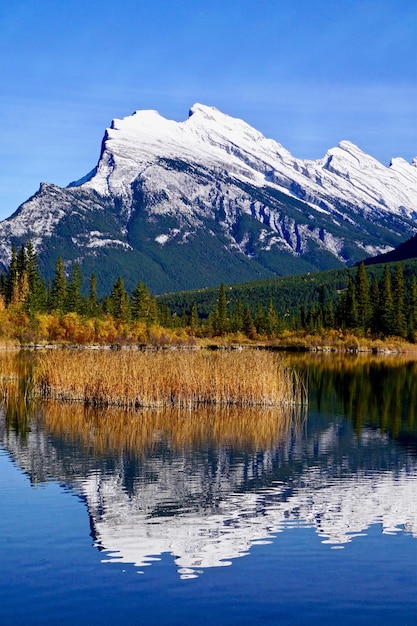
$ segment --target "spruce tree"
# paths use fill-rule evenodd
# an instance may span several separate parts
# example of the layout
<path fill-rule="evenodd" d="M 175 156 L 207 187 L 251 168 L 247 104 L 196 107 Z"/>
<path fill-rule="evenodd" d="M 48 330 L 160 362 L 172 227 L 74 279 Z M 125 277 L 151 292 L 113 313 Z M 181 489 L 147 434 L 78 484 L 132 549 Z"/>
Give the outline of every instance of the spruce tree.
<path fill-rule="evenodd" d="M 405 337 L 407 333 L 407 323 L 405 305 L 405 284 L 402 264 L 398 263 L 395 267 L 394 274 L 392 281 L 393 307 L 393 334 L 401 337 Z"/>
<path fill-rule="evenodd" d="M 336 311 L 336 321 L 340 327 L 352 329 L 357 327 L 358 323 L 358 315 L 355 291 L 355 286 L 351 278 L 349 277 L 347 289 L 342 295 L 338 303 Z"/>
<path fill-rule="evenodd" d="M 110 294 L 109 301 L 109 311 L 115 318 L 119 320 L 128 321 L 130 314 L 130 306 L 129 297 L 125 289 L 123 279 L 119 277 L 113 287 Z"/>
<path fill-rule="evenodd" d="M 6 299 L 6 274 L 3 272 L 1 272 L 0 277 L 0 295 L 2 296 L 4 303 Z"/>
<path fill-rule="evenodd" d="M 235 304 L 233 312 L 231 318 L 231 330 L 236 333 L 243 331 L 243 307 L 242 302 L 239 298 Z"/>
<path fill-rule="evenodd" d="M 147 326 L 149 327 L 151 325 L 160 323 L 159 322 L 159 314 L 160 316 L 159 308 L 157 300 L 155 296 L 151 296 L 150 299 L 149 303 L 149 307 L 147 321 Z"/>
<path fill-rule="evenodd" d="M 90 278 L 89 285 L 89 293 L 87 303 L 87 309 L 88 315 L 93 317 L 99 314 L 99 306 L 97 294 L 97 279 L 95 273 L 92 273 Z"/>
<path fill-rule="evenodd" d="M 162 303 L 160 313 L 160 321 L 161 325 L 165 328 L 172 328 L 172 315 L 170 310 L 167 304 L 166 303 Z"/>
<path fill-rule="evenodd" d="M 81 291 L 83 280 L 80 266 L 78 262 L 76 262 L 71 273 L 70 278 L 68 282 L 67 292 L 66 311 L 70 312 L 81 313 L 82 311 L 82 300 Z"/>
<path fill-rule="evenodd" d="M 373 333 L 379 333 L 381 329 L 380 308 L 380 292 L 378 280 L 374 277 L 373 277 L 370 288 L 371 315 L 371 329 Z"/>
<path fill-rule="evenodd" d="M 256 330 L 258 334 L 262 334 L 264 332 L 265 328 L 265 316 L 263 308 L 261 304 L 262 303 L 258 303 L 254 319 L 254 323 Z"/>
<path fill-rule="evenodd" d="M 391 276 L 387 265 L 385 265 L 380 287 L 379 307 L 380 323 L 380 331 L 385 335 L 389 335 L 393 333 L 394 323 L 394 311 Z"/>
<path fill-rule="evenodd" d="M 279 331 L 279 318 L 273 304 L 272 299 L 271 299 L 266 313 L 265 320 L 265 331 L 269 338 L 273 336 Z"/>
<path fill-rule="evenodd" d="M 370 298 L 369 281 L 365 266 L 365 265 L 362 261 L 358 268 L 355 281 L 355 293 L 357 312 L 357 325 L 365 332 L 369 328 L 371 320 L 371 305 Z"/>
<path fill-rule="evenodd" d="M 146 285 L 142 282 L 138 282 L 132 294 L 131 303 L 131 312 L 133 320 L 142 321 L 147 321 L 149 315 L 151 295 Z"/>
<path fill-rule="evenodd" d="M 335 327 L 335 317 L 332 302 L 330 301 L 324 306 L 323 315 L 323 326 L 328 329 L 331 329 Z"/>
<path fill-rule="evenodd" d="M 67 300 L 67 281 L 65 273 L 63 258 L 59 257 L 56 263 L 54 276 L 51 289 L 50 297 L 49 310 L 54 311 L 61 314 L 66 312 L 65 308 Z"/>
<path fill-rule="evenodd" d="M 46 287 L 39 270 L 37 254 L 31 241 L 29 241 L 26 248 L 26 271 L 28 279 L 29 292 L 26 297 L 24 305 L 26 311 L 29 315 L 33 315 L 35 313 L 45 311 L 47 298 L 46 295 Z"/>
<path fill-rule="evenodd" d="M 200 323 L 198 311 L 197 303 L 194 299 L 190 314 L 190 328 L 192 332 L 196 331 Z"/>
<path fill-rule="evenodd" d="M 17 254 L 16 260 L 16 264 L 18 275 L 21 276 L 26 269 L 26 250 L 24 245 L 22 245 Z"/>
<path fill-rule="evenodd" d="M 227 306 L 226 294 L 225 285 L 222 283 L 220 287 L 216 311 L 216 329 L 222 334 L 226 333 L 228 329 Z"/>
<path fill-rule="evenodd" d="M 417 280 L 415 275 L 413 275 L 410 284 L 408 292 L 407 314 L 408 330 L 409 339 L 414 340 L 414 332 L 417 331 Z"/>
<path fill-rule="evenodd" d="M 356 298 L 355 287 L 352 279 L 349 279 L 348 286 L 346 293 L 345 306 L 345 323 L 346 327 L 352 329 L 357 327 L 358 323 L 358 311 Z"/>
<path fill-rule="evenodd" d="M 247 304 L 244 309 L 243 318 L 243 331 L 248 338 L 254 338 L 256 335 L 256 330 L 250 310 L 249 306 Z"/>

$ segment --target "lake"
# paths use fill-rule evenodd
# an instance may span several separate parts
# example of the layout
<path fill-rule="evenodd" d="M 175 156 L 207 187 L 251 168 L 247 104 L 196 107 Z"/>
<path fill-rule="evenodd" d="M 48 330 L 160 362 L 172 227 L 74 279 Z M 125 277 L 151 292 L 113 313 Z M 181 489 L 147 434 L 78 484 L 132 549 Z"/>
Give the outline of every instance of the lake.
<path fill-rule="evenodd" d="M 405 357 L 302 355 L 289 357 L 306 378 L 309 392 L 309 410 L 290 412 L 283 409 L 235 409 L 129 413 L 108 410 L 99 412 L 77 405 L 9 403 L 0 409 L 0 624 L 261 624 L 416 625 L 417 605 L 417 362 Z"/>

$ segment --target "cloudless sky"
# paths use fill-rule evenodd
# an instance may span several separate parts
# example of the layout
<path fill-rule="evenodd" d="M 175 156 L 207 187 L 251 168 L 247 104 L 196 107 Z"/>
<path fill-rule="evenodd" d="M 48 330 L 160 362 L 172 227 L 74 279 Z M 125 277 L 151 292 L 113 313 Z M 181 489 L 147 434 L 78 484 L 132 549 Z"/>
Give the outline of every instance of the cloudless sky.
<path fill-rule="evenodd" d="M 11 0 L 0 5 L 0 219 L 7 217 L 45 181 L 62 186 L 87 174 L 96 164 L 104 131 L 113 118 L 121 118 L 139 109 L 155 109 L 169 119 L 184 120 L 195 101 L 212 105 L 233 116 L 240 117 L 279 142 L 299 158 L 317 158 L 345 138 L 387 165 L 395 155 L 411 160 L 417 153 L 417 0 L 199 0 Z"/>

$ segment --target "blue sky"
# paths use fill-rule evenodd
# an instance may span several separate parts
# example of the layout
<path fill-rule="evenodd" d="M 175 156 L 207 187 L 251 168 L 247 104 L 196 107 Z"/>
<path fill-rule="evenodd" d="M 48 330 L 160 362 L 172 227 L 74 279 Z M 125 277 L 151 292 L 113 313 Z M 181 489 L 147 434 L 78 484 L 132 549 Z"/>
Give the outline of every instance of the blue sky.
<path fill-rule="evenodd" d="M 140 108 L 157 109 L 163 116 L 182 121 L 187 117 L 190 106 L 196 102 L 212 105 L 231 115 L 244 119 L 266 135 L 279 141 L 298 158 L 318 158 L 343 139 L 347 138 L 388 166 L 391 157 L 401 156 L 410 161 L 417 153 L 417 1 L 411 0 L 168 0 L 16 0 L 0 4 L 0 220 L 8 216 L 45 181 L 62 186 L 85 175 L 97 163 L 102 136 L 114 117 L 121 118 Z"/>

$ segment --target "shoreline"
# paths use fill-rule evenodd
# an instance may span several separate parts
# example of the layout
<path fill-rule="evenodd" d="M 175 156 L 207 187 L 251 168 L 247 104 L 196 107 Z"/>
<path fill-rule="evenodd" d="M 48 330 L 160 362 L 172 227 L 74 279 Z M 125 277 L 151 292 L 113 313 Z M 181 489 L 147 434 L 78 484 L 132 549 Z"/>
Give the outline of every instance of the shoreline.
<path fill-rule="evenodd" d="M 53 350 L 73 350 L 127 352 L 191 352 L 203 350 L 210 351 L 223 351 L 240 352 L 244 350 L 263 350 L 273 352 L 292 353 L 307 353 L 373 355 L 404 354 L 417 355 L 417 345 L 406 343 L 393 344 L 389 342 L 381 344 L 357 346 L 345 345 L 321 345 L 273 343 L 255 342 L 251 343 L 218 342 L 214 343 L 190 345 L 184 344 L 173 344 L 161 346 L 156 346 L 149 344 L 82 344 L 66 343 L 24 344 L 0 345 L 0 351 L 30 351 Z"/>

